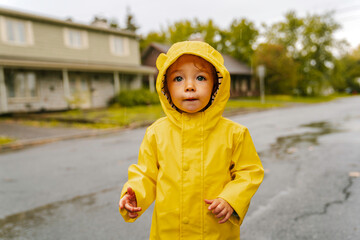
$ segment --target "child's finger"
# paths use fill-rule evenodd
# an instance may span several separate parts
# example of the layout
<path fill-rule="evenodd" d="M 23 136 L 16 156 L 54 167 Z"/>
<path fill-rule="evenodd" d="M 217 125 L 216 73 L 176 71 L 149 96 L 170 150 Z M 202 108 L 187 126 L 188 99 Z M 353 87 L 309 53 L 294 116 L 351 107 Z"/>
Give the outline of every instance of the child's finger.
<path fill-rule="evenodd" d="M 133 210 L 133 212 L 138 212 L 142 210 L 142 208 L 140 207 L 134 207 Z"/>
<path fill-rule="evenodd" d="M 220 224 L 224 223 L 230 218 L 231 214 L 229 211 L 224 218 L 217 223 L 221 223 Z"/>
<path fill-rule="evenodd" d="M 127 193 L 130 195 L 134 195 L 135 194 L 132 188 L 130 187 L 127 188 Z"/>
<path fill-rule="evenodd" d="M 129 212 L 128 214 L 130 218 L 135 218 L 139 215 L 137 213 L 133 213 Z"/>
<path fill-rule="evenodd" d="M 215 214 L 218 214 L 223 211 L 224 207 L 223 204 L 222 206 L 220 202 L 213 210 L 212 212 Z"/>
<path fill-rule="evenodd" d="M 120 208 L 122 209 L 126 206 L 124 205 L 128 202 L 128 198 L 126 194 L 125 196 L 124 196 L 120 199 L 119 204 Z"/>
<path fill-rule="evenodd" d="M 210 200 L 204 199 L 205 203 L 209 204 L 213 203 L 214 200 Z"/>
<path fill-rule="evenodd" d="M 141 211 L 141 207 L 134 207 L 129 204 L 130 203 L 125 203 L 125 207 L 127 211 L 128 210 L 130 212 L 136 212 Z"/>
<path fill-rule="evenodd" d="M 224 208 L 221 212 L 216 215 L 217 218 L 220 218 L 226 216 L 227 212 L 228 211 Z"/>
<path fill-rule="evenodd" d="M 120 199 L 119 204 L 120 209 L 123 209 L 124 207 L 124 203 L 123 203 L 122 199 Z"/>
<path fill-rule="evenodd" d="M 210 210 L 215 209 L 218 205 L 220 202 L 214 200 L 208 208 Z"/>

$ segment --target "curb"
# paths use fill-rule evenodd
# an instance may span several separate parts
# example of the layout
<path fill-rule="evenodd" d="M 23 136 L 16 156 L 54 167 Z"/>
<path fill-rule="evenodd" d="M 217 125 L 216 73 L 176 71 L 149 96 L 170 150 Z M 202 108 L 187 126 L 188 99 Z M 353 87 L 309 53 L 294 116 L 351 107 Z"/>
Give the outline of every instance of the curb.
<path fill-rule="evenodd" d="M 30 147 L 61 141 L 66 140 L 85 138 L 100 136 L 121 132 L 121 131 L 134 129 L 142 127 L 147 127 L 151 125 L 154 121 L 145 121 L 141 122 L 136 122 L 123 127 L 115 128 L 104 130 L 89 130 L 89 132 L 73 134 L 52 137 L 46 138 L 38 138 L 23 140 L 18 140 L 14 142 L 6 144 L 0 145 L 0 154 L 6 152 L 14 151 L 24 149 Z M 258 110 L 260 109 L 253 109 L 249 110 L 240 112 L 244 114 L 261 111 L 264 111 L 264 109 Z M 239 112 L 237 111 L 225 114 L 227 118 L 228 117 L 239 114 Z"/>
<path fill-rule="evenodd" d="M 89 132 L 73 134 L 58 136 L 47 138 L 38 138 L 23 140 L 19 140 L 11 143 L 0 145 L 0 154 L 6 152 L 14 151 L 23 149 L 29 147 L 40 145 L 66 140 L 94 137 L 116 133 L 126 130 L 136 129 L 137 128 L 150 126 L 154 121 L 144 121 L 142 122 L 136 122 L 126 126 L 104 130 L 89 130 Z M 257 109 L 248 109 L 245 111 L 238 112 L 240 111 L 229 112 L 223 115 L 226 117 L 229 117 L 240 114 L 245 114 L 262 111 L 269 110 L 267 109 Z"/>
<path fill-rule="evenodd" d="M 73 134 L 69 135 L 58 136 L 47 138 L 38 138 L 25 140 L 21 140 L 6 144 L 2 145 L 0 145 L 0 153 L 16 150 L 22 149 L 28 147 L 50 143 L 65 140 L 77 139 L 90 137 L 99 136 L 115 133 L 120 132 L 128 128 L 115 128 L 117 129 L 104 130 L 94 131 L 82 133 Z"/>
<path fill-rule="evenodd" d="M 135 129 L 137 128 L 150 126 L 154 121 L 142 121 L 144 122 L 133 123 L 122 127 L 103 130 L 89 130 L 89 132 L 59 136 L 52 137 L 48 138 L 39 138 L 24 140 L 19 140 L 8 144 L 0 145 L 0 154 L 5 152 L 18 150 L 23 149 L 29 147 L 51 143 L 66 140 L 85 138 L 100 136 L 117 133 L 127 130 Z"/>

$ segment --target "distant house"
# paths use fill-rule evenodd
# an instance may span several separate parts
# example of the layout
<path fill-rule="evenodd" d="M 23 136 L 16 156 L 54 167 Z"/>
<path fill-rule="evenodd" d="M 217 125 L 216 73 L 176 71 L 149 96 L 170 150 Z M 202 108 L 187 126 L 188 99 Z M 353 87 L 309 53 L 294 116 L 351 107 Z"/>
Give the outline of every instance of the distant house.
<path fill-rule="evenodd" d="M 71 21 L 65 21 L 7 9 L 0 8 L 0 113 L 24 111 L 57 110 L 75 107 L 86 108 L 94 108 L 106 106 L 108 100 L 117 92 L 121 90 L 139 88 L 143 85 L 143 79 L 153 81 L 157 69 L 147 66 L 142 66 L 139 45 L 139 37 L 132 32 L 111 28 L 106 23 L 98 19 L 90 25 L 75 23 Z"/>
<path fill-rule="evenodd" d="M 251 68 L 246 65 L 246 64 L 241 62 L 226 54 L 222 54 L 224 59 L 224 63 L 229 72 L 231 76 L 231 96 L 253 96 L 255 93 L 255 84 L 252 80 L 252 75 Z M 142 63 L 147 66 L 156 67 L 156 59 L 160 53 L 166 53 L 171 46 L 157 43 L 152 43 L 142 52 Z"/>

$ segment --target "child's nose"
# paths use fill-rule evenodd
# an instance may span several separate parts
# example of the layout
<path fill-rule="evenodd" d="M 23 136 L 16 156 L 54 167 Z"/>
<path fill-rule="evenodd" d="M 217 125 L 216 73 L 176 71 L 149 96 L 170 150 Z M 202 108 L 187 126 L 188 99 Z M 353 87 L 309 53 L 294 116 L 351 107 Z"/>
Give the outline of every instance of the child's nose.
<path fill-rule="evenodd" d="M 185 80 L 185 90 L 186 92 L 190 91 L 194 91 L 196 90 L 195 85 L 193 80 Z"/>

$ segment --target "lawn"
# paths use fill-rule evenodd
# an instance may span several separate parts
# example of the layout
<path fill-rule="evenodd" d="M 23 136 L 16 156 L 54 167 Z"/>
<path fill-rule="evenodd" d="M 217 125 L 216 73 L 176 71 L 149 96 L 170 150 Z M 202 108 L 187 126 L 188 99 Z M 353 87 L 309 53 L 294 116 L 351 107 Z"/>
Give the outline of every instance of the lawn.
<path fill-rule="evenodd" d="M 15 139 L 9 138 L 5 136 L 0 136 L 0 145 L 7 144 L 15 141 Z"/>
<path fill-rule="evenodd" d="M 96 128 L 100 129 L 117 128 L 127 126 L 146 125 L 165 115 L 162 110 L 161 105 L 156 105 L 128 107 L 114 106 L 104 109 L 82 110 L 72 110 L 64 112 L 37 114 L 30 115 L 25 118 L 20 118 L 18 121 L 25 124 L 35 126 L 48 127 L 65 126 L 81 128 Z M 308 104 L 329 101 L 339 97 L 343 97 L 345 95 L 337 95 L 326 97 L 295 97 L 284 95 L 278 95 L 274 96 L 266 96 L 264 105 L 261 103 L 259 98 L 238 98 L 229 100 L 225 109 L 224 114 L 225 116 L 229 115 L 245 113 L 253 111 L 260 111 L 265 109 L 291 106 L 301 104 Z"/>

